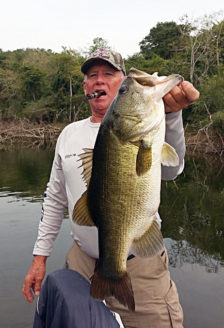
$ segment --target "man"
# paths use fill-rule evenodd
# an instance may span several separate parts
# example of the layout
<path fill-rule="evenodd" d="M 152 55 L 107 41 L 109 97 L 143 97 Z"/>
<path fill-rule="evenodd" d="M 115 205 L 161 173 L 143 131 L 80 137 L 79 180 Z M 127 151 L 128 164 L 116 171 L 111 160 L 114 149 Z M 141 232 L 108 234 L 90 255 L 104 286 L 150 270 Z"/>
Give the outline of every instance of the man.
<path fill-rule="evenodd" d="M 69 268 L 78 272 L 89 281 L 94 271 L 95 261 L 98 257 L 98 235 L 96 227 L 89 227 L 79 226 L 71 220 L 74 205 L 85 190 L 85 186 L 81 176 L 82 170 L 79 166 L 78 157 L 83 148 L 93 148 L 100 124 L 109 106 L 116 95 L 121 83 L 125 78 L 125 68 L 121 55 L 112 51 L 104 49 L 99 49 L 84 62 L 81 69 L 85 76 L 83 84 L 85 95 L 95 92 L 103 91 L 104 95 L 89 100 L 92 116 L 87 119 L 70 124 L 66 127 L 58 138 L 50 180 L 46 192 L 43 207 L 43 214 L 39 227 L 38 237 L 34 249 L 34 259 L 25 279 L 23 287 L 23 294 L 27 301 L 32 302 L 34 298 L 32 291 L 39 296 L 42 281 L 44 277 L 47 257 L 51 254 L 53 243 L 60 229 L 65 209 L 68 208 L 71 225 L 71 233 L 75 242 L 67 255 L 67 263 Z M 135 295 L 136 311 L 132 313 L 112 297 L 106 299 L 108 307 L 120 314 L 125 327 L 182 327 L 183 318 L 175 285 L 170 279 L 168 268 L 168 260 L 165 248 L 162 253 L 152 258 L 143 259 L 135 257 L 127 260 L 127 269 L 131 279 Z M 181 108 L 185 108 L 193 101 L 199 99 L 199 92 L 188 82 L 184 81 L 164 97 L 165 109 L 167 113 L 166 118 L 166 141 L 175 148 L 180 159 L 180 166 L 171 168 L 162 167 L 162 178 L 168 180 L 173 179 L 182 172 L 184 166 L 185 144 Z"/>

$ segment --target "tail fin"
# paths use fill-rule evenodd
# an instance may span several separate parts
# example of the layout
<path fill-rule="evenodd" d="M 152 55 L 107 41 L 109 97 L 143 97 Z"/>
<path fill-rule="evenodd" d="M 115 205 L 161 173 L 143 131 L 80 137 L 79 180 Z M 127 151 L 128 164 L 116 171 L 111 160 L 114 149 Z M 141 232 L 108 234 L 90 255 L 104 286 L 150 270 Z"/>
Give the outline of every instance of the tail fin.
<path fill-rule="evenodd" d="M 101 300 L 105 300 L 105 297 L 113 296 L 122 304 L 126 306 L 127 305 L 130 311 L 135 311 L 135 305 L 134 296 L 132 288 L 131 281 L 127 273 L 124 274 L 121 278 L 115 279 L 111 279 L 103 277 L 98 270 L 99 269 L 96 269 L 94 275 L 93 274 L 90 290 L 90 294 L 93 298 Z"/>

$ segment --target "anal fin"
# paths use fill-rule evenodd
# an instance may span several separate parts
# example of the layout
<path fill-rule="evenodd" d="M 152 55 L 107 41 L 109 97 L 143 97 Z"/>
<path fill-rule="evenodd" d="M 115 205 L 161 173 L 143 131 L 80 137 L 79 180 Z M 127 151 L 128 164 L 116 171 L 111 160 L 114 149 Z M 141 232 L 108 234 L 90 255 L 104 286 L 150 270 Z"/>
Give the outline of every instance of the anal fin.
<path fill-rule="evenodd" d="M 139 238 L 134 240 L 132 246 L 132 251 L 134 255 L 141 257 L 150 257 L 155 255 L 164 248 L 164 246 L 163 237 L 158 224 L 154 219 L 152 223 L 146 232 Z"/>
<path fill-rule="evenodd" d="M 86 190 L 81 197 L 77 202 L 75 205 L 73 212 L 73 222 L 74 220 L 77 224 L 85 226 L 93 226 L 95 225 L 92 219 L 88 208 L 87 199 L 87 190 Z"/>

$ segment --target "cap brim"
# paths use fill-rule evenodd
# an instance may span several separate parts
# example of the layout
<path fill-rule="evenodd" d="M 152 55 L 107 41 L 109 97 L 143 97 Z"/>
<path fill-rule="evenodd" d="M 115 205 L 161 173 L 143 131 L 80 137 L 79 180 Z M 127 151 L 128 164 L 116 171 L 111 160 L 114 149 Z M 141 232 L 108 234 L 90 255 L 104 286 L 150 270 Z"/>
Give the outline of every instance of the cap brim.
<path fill-rule="evenodd" d="M 81 70 L 83 74 L 87 74 L 87 73 L 91 66 L 93 66 L 95 63 L 100 62 L 106 62 L 110 64 L 113 68 L 119 71 L 123 71 L 122 70 L 119 66 L 115 66 L 111 61 L 105 58 L 101 58 L 97 57 L 98 58 L 91 58 L 83 63 L 81 67 Z"/>

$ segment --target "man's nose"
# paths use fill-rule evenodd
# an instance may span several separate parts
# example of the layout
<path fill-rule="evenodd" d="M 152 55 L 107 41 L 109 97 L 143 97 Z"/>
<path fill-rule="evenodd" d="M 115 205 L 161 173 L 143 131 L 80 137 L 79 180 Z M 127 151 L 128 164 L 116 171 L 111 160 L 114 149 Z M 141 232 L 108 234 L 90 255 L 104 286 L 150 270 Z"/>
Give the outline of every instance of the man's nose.
<path fill-rule="evenodd" d="M 95 81 L 99 84 L 100 84 L 104 83 L 104 78 L 103 74 L 98 74 L 97 77 L 97 81 Z"/>

